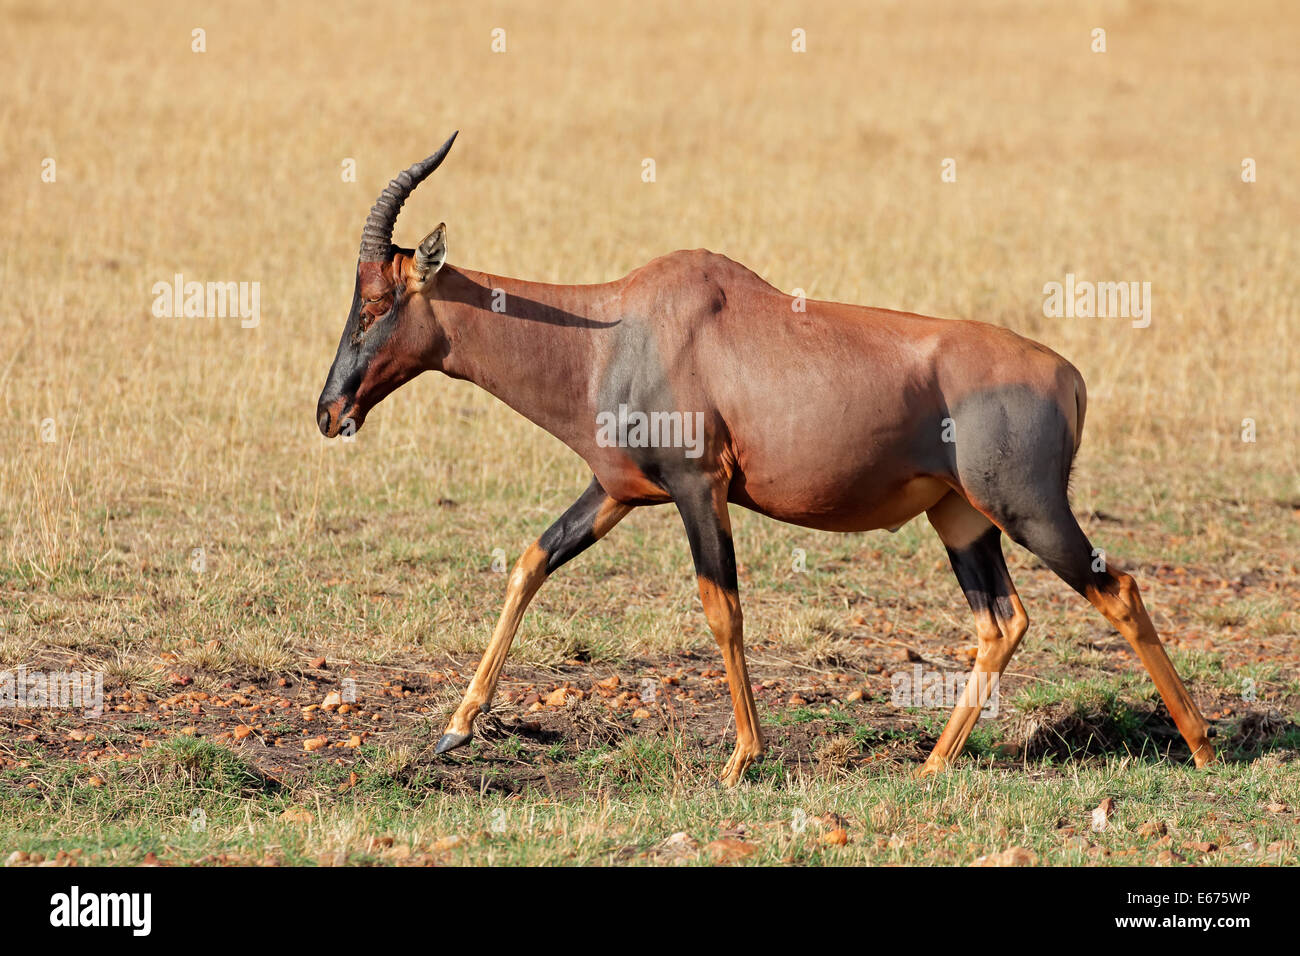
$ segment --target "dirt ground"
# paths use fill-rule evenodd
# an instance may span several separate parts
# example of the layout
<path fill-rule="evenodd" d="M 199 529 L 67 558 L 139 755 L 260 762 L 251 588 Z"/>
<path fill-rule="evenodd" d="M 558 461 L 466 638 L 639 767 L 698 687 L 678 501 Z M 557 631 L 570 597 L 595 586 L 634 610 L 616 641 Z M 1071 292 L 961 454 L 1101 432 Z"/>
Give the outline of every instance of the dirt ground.
<path fill-rule="evenodd" d="M 722 662 L 707 651 L 684 650 L 677 654 L 634 658 L 614 667 L 574 659 L 554 668 L 508 664 L 491 713 L 478 720 L 473 746 L 437 757 L 432 747 L 477 665 L 477 658 L 448 655 L 432 662 L 412 653 L 380 665 L 333 655 L 316 657 L 277 677 L 229 674 L 211 691 L 195 688 L 196 668 L 170 665 L 160 692 L 109 688 L 102 717 L 52 710 L 4 713 L 5 738 L 37 747 L 47 758 L 70 762 L 92 776 L 100 761 L 128 760 L 176 735 L 207 739 L 232 748 L 269 777 L 291 785 L 322 760 L 348 768 L 364 746 L 415 745 L 424 785 L 450 792 L 544 793 L 560 799 L 580 796 L 584 785 L 567 764 L 593 745 L 610 745 L 631 737 L 672 740 L 672 746 L 713 754 L 720 764 L 734 742 L 734 722 Z M 829 762 L 845 771 L 881 760 L 918 766 L 934 744 L 942 709 L 902 708 L 892 701 L 891 676 L 921 664 L 927 673 L 966 674 L 974 646 L 875 637 L 862 614 L 854 615 L 825 661 L 791 662 L 782 644 L 759 644 L 748 649 L 755 697 L 768 721 L 769 756 L 790 771 L 815 773 Z M 1023 712 L 1008 706 L 979 726 L 1000 744 L 981 755 L 1012 766 L 1024 755 L 1121 753 L 1141 745 L 1185 761 L 1187 750 L 1151 688 L 1130 706 L 1139 728 L 1128 735 L 1107 734 L 1105 725 L 1066 725 L 1062 714 L 1040 715 L 1030 727 Z M 1246 701 L 1238 690 L 1198 683 L 1194 694 L 1207 717 L 1220 726 L 1216 743 L 1227 755 L 1256 750 L 1291 725 L 1285 717 L 1300 705 L 1293 686 Z M 1236 669 L 1266 667 L 1294 675 L 1298 651 L 1287 634 L 1216 643 L 1215 668 L 1226 676 Z M 1271 586 L 1266 574 L 1248 573 L 1228 582 L 1207 571 L 1167 566 L 1143 569 L 1147 579 L 1228 595 Z M 1005 697 L 1045 662 L 1057 682 L 1095 673 L 1095 668 L 1047 664 L 1042 646 L 1028 649 L 1014 662 L 1002 688 Z M 1100 625 L 1085 646 L 1109 659 L 1111 673 L 1126 671 L 1140 683 L 1146 679 L 1123 640 Z M 22 759 L 0 751 L 0 768 L 21 771 L 8 778 L 8 786 L 39 788 L 39 780 L 22 777 Z M 1176 652 L 1208 649 L 1211 640 L 1192 636 L 1176 641 Z M 858 745 L 835 754 L 833 743 L 855 733 Z"/>

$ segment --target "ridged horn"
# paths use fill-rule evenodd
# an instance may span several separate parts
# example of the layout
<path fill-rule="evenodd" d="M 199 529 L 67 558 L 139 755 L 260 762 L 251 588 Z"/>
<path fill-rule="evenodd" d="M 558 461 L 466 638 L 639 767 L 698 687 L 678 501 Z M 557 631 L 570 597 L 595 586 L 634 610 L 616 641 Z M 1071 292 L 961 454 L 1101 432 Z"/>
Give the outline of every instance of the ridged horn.
<path fill-rule="evenodd" d="M 458 134 L 456 130 L 436 152 L 424 160 L 413 165 L 393 178 L 376 201 L 368 215 L 362 236 L 359 255 L 360 261 L 381 262 L 388 260 L 392 235 L 397 215 L 411 192 L 443 162 Z"/>

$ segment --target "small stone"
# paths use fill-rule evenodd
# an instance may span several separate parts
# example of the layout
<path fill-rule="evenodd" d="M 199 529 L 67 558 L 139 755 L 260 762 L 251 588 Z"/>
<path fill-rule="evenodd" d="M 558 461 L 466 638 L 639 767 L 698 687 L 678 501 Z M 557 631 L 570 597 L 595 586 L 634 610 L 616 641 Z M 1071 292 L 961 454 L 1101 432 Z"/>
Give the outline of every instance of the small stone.
<path fill-rule="evenodd" d="M 699 853 L 699 844 L 686 831 L 679 831 L 672 834 L 667 838 L 655 849 L 654 854 L 656 858 L 662 861 L 675 864 L 684 863 L 694 858 Z"/>

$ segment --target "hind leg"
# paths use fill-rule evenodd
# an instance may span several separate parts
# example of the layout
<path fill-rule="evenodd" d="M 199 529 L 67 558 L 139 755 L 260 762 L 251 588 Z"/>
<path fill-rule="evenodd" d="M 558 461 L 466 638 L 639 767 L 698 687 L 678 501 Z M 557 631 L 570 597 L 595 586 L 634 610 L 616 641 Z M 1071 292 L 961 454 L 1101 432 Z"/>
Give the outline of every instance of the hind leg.
<path fill-rule="evenodd" d="M 1198 768 L 1214 761 L 1215 754 L 1208 735 L 1209 728 L 1172 664 L 1143 604 L 1136 581 L 1130 574 L 1108 570 L 1085 591 L 1085 596 L 1127 640 L 1152 678 L 1180 732 L 1192 752 L 1193 758 Z"/>
<path fill-rule="evenodd" d="M 1152 678 L 1189 749 L 1198 768 L 1214 761 L 1214 750 L 1209 741 L 1208 726 L 1174 668 L 1144 607 L 1136 581 L 1129 574 L 1106 567 L 1094 555 L 1094 549 L 1076 522 L 1061 491 L 1051 505 L 1043 507 L 1031 518 L 1016 516 L 1002 525 L 1009 536 L 1039 557 L 1068 584 L 1089 600 L 1129 643 Z"/>
<path fill-rule="evenodd" d="M 1080 594 L 1086 597 L 1128 641 L 1153 679 L 1199 767 L 1215 759 L 1204 720 L 1175 671 L 1142 604 L 1136 583 L 1131 576 L 1095 564 L 1094 550 L 1069 507 L 1067 485 L 1083 419 L 1082 381 L 1072 369 L 1058 377 L 1055 391 L 1046 394 L 1019 387 L 994 388 L 965 401 L 954 413 L 958 439 L 953 449 L 953 459 L 967 500 L 1017 543 L 1031 551 Z"/>
<path fill-rule="evenodd" d="M 917 773 L 927 775 L 942 771 L 952 759 L 958 756 L 1028 627 L 1028 620 L 1010 577 L 1001 548 L 999 529 L 954 491 L 928 511 L 927 516 L 946 547 L 951 564 L 975 618 L 979 650 L 964 691 L 931 754 Z"/>

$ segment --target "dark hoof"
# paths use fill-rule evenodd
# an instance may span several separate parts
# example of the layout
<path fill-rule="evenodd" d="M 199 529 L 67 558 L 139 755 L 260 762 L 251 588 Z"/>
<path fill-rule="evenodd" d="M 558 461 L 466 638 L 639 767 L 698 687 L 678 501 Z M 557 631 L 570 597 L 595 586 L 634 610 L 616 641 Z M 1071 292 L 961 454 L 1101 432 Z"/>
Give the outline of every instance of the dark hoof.
<path fill-rule="evenodd" d="M 1206 728 L 1206 737 L 1209 739 L 1215 739 L 1218 735 L 1218 730 L 1216 726 L 1211 724 Z"/>
<path fill-rule="evenodd" d="M 471 735 L 448 732 L 443 735 L 439 740 L 435 749 L 435 753 L 440 755 L 465 744 L 471 739 Z"/>

